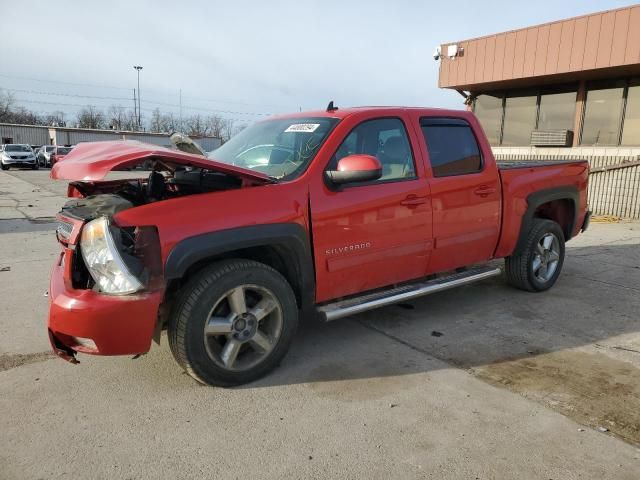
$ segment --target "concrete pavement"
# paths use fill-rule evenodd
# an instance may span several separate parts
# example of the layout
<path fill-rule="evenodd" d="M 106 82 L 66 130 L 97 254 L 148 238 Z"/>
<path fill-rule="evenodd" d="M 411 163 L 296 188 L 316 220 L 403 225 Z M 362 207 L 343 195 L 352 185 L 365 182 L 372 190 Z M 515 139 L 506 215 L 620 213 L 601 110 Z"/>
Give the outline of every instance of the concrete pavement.
<path fill-rule="evenodd" d="M 0 432 L 0 479 L 77 478 L 395 478 L 473 479 L 538 478 L 568 479 L 589 478 L 636 479 L 640 468 L 640 322 L 640 223 L 598 224 L 570 243 L 563 273 L 555 288 L 545 294 L 529 294 L 506 287 L 500 278 L 324 325 L 305 324 L 280 368 L 262 381 L 240 388 L 227 390 L 200 386 L 181 371 L 172 358 L 165 340 L 140 359 L 81 356 L 77 367 L 49 355 L 45 328 L 47 275 L 57 248 L 51 224 L 42 216 L 37 223 L 13 213 L 18 220 L 0 220 L 0 265 L 12 268 L 0 273 Z M 40 171 L 16 173 L 33 188 L 50 192 L 59 209 L 65 184 L 53 185 Z M 16 181 L 12 174 L 0 173 L 0 191 L 30 194 L 28 186 Z"/>

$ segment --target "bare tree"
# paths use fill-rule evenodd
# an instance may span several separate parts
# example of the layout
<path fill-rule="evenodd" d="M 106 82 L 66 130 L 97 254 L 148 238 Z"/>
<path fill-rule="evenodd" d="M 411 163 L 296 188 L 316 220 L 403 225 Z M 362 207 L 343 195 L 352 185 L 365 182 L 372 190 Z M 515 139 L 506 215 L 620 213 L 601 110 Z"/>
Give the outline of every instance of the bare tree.
<path fill-rule="evenodd" d="M 29 110 L 24 107 L 17 107 L 11 111 L 11 114 L 8 120 L 13 123 L 28 125 L 41 125 L 43 122 L 39 116 L 35 113 Z"/>
<path fill-rule="evenodd" d="M 77 115 L 78 127 L 83 128 L 100 129 L 105 127 L 105 117 L 104 113 L 100 110 L 93 106 L 86 106 L 79 111 Z"/>
<path fill-rule="evenodd" d="M 14 105 L 14 99 L 13 95 L 9 92 L 0 91 L 0 122 L 10 122 L 11 120 L 12 109 Z"/>
<path fill-rule="evenodd" d="M 163 132 L 163 116 L 159 108 L 155 108 L 152 113 L 149 126 L 151 132 Z"/>
<path fill-rule="evenodd" d="M 59 126 L 63 127 L 66 126 L 65 117 L 65 113 L 61 111 L 55 111 L 45 115 L 43 120 L 46 125 L 51 126 Z"/>
<path fill-rule="evenodd" d="M 137 117 L 132 110 L 127 110 L 125 113 L 122 125 L 122 130 L 133 131 L 137 130 Z"/>
<path fill-rule="evenodd" d="M 208 135 L 211 131 L 211 127 L 210 123 L 199 114 L 191 116 L 187 118 L 185 122 L 186 128 L 185 127 L 186 132 L 185 133 L 189 135 L 200 136 Z"/>
<path fill-rule="evenodd" d="M 113 129 L 120 130 L 124 129 L 127 117 L 127 110 L 123 106 L 119 105 L 113 105 L 109 107 L 107 114 L 107 122 L 109 127 Z"/>
<path fill-rule="evenodd" d="M 179 127 L 179 119 L 177 119 L 173 113 L 162 114 L 162 131 L 168 133 L 178 131 Z"/>
<path fill-rule="evenodd" d="M 208 127 L 209 134 L 214 137 L 218 138 L 222 138 L 225 122 L 223 118 L 217 115 L 210 115 L 206 121 Z"/>
<path fill-rule="evenodd" d="M 224 120 L 222 132 L 221 138 L 222 142 L 227 142 L 235 133 L 235 122 L 233 119 L 229 118 Z"/>

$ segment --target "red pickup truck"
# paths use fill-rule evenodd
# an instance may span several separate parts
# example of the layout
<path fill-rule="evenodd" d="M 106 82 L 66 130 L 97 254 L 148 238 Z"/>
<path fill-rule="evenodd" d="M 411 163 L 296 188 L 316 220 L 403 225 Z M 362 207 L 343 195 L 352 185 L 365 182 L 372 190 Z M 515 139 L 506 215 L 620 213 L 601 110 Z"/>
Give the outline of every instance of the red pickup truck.
<path fill-rule="evenodd" d="M 62 248 L 51 275 L 48 328 L 52 347 L 59 356 L 76 363 L 76 352 L 101 355 L 138 355 L 146 352 L 165 328 L 174 358 L 194 379 L 209 385 L 231 386 L 255 380 L 277 366 L 290 346 L 299 320 L 317 317 L 327 321 L 501 274 L 492 259 L 505 258 L 504 274 L 510 285 L 537 293 L 553 286 L 563 266 L 566 242 L 588 226 L 587 193 L 588 165 L 585 161 L 497 163 L 477 119 L 469 112 L 419 108 L 374 107 L 339 109 L 331 107 L 324 111 L 279 116 L 252 125 L 206 157 L 135 142 L 103 142 L 78 145 L 51 173 L 53 178 L 69 180 L 69 200 L 58 216 L 57 238 Z M 147 178 L 104 180 L 109 171 L 127 169 L 142 163 L 152 168 Z"/>

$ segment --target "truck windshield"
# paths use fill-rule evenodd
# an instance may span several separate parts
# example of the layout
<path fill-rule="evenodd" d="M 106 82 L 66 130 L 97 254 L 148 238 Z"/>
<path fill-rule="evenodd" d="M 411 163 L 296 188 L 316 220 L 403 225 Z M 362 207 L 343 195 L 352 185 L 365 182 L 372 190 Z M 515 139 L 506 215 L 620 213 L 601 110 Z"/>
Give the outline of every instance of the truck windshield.
<path fill-rule="evenodd" d="M 303 172 L 312 160 L 332 129 L 337 123 L 339 119 L 322 117 L 275 119 L 257 123 L 244 130 L 217 149 L 208 154 L 209 159 L 254 170 L 278 179 L 290 179 L 294 178 Z"/>

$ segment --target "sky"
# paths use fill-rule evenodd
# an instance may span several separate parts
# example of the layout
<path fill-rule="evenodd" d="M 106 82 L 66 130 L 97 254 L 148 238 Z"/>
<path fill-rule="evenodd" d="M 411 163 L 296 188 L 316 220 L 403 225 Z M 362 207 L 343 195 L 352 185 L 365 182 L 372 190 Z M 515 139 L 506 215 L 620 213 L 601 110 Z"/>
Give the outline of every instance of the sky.
<path fill-rule="evenodd" d="M 459 0 L 455 2 L 407 0 L 236 1 L 170 1 L 0 0 L 1 37 L 0 46 L 0 89 L 10 90 L 21 105 L 40 113 L 63 109 L 70 116 L 87 103 L 105 109 L 114 103 L 130 108 L 137 79 L 133 65 L 144 66 L 140 76 L 142 112 L 147 119 L 154 108 L 177 113 L 182 90 L 183 115 L 218 114 L 247 124 L 271 114 L 324 108 L 331 99 L 339 106 L 372 105 L 399 105 L 462 108 L 462 98 L 456 91 L 437 89 L 438 63 L 432 57 L 436 45 L 632 4 L 628 1 L 602 0 L 471 1 Z"/>

